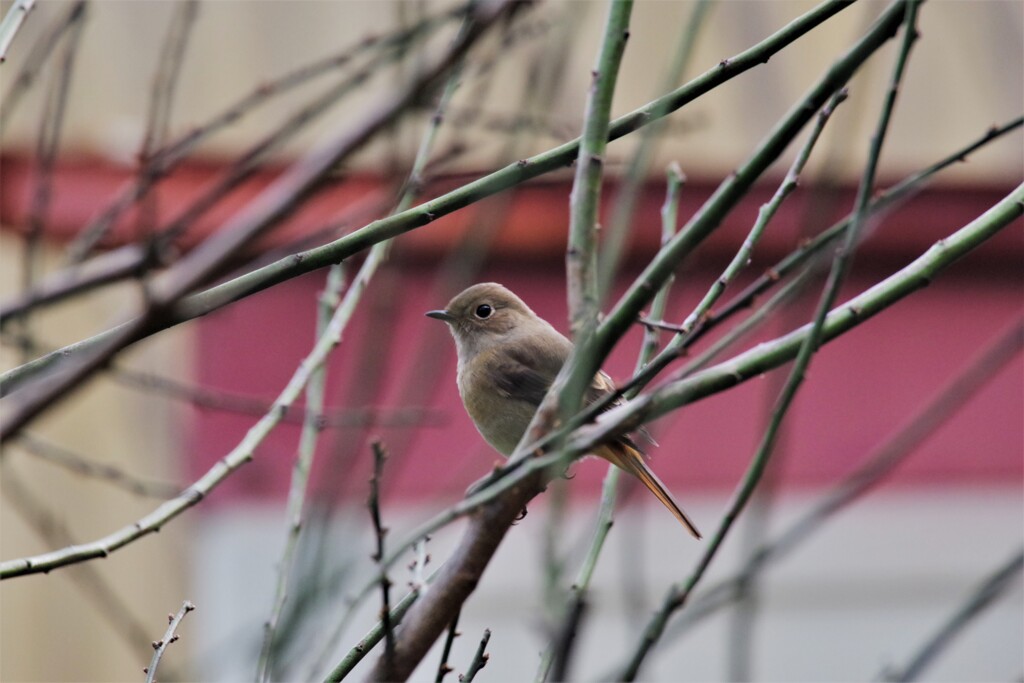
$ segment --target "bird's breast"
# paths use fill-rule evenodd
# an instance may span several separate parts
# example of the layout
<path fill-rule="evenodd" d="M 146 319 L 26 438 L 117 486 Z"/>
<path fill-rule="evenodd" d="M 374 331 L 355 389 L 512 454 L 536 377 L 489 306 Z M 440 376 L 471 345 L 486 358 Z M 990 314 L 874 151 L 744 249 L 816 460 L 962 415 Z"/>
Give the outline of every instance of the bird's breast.
<path fill-rule="evenodd" d="M 486 363 L 479 362 L 460 363 L 457 378 L 459 391 L 465 407 L 479 432 L 490 445 L 506 456 L 514 451 L 534 414 L 536 406 L 508 395 L 499 389 L 495 381 L 488 372 Z"/>

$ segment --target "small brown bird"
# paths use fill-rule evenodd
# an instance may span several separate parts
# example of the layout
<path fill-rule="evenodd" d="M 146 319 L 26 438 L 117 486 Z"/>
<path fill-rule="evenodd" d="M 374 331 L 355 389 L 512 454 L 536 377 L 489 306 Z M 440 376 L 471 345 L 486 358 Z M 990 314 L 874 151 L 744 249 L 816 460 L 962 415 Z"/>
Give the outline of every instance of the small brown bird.
<path fill-rule="evenodd" d="M 452 299 L 444 310 L 428 311 L 426 315 L 446 322 L 455 340 L 458 358 L 457 384 L 465 407 L 482 436 L 497 450 L 507 456 L 512 454 L 551 384 L 572 350 L 572 343 L 547 322 L 538 316 L 518 297 L 499 283 L 482 283 L 470 287 Z M 602 446 L 594 453 L 635 476 L 655 495 L 697 539 L 700 533 L 659 479 L 646 465 L 643 452 L 630 438 L 624 436 L 613 442 Z M 590 403 L 615 389 L 607 374 L 598 372 L 585 399 Z"/>

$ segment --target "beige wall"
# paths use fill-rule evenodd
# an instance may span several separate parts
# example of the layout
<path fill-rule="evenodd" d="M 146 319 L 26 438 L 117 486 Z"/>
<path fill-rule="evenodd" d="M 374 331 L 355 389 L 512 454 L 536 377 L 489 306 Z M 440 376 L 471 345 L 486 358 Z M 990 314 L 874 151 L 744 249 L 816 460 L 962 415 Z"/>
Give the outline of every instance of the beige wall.
<path fill-rule="evenodd" d="M 158 534 L 128 546 L 102 561 L 0 582 L 0 679 L 7 681 L 108 681 L 138 679 L 152 652 L 148 643 L 160 637 L 166 627 L 166 613 L 175 611 L 190 594 L 188 587 L 190 523 L 186 516 Z M 183 480 L 181 408 L 158 396 L 130 389 L 99 378 L 67 400 L 59 410 L 35 423 L 27 432 L 140 477 L 171 482 Z M 95 540 L 126 525 L 155 508 L 160 500 L 139 497 L 97 480 L 77 475 L 34 457 L 15 445 L 4 448 L 0 494 L 0 558 L 7 560 L 64 547 L 58 538 L 41 536 L 40 526 L 26 520 L 18 489 L 27 489 L 36 507 L 80 542 Z M 134 307 L 134 293 L 123 290 L 102 293 L 41 314 L 32 326 L 39 339 L 54 345 L 75 341 L 114 322 Z M 185 377 L 190 374 L 187 331 L 173 331 L 126 354 L 122 365 Z M 7 232 L 0 232 L 0 299 L 14 293 L 20 276 L 21 244 Z M 5 344 L 0 357 L 4 371 L 17 363 L 19 358 Z M 107 588 L 114 592 L 123 609 L 102 593 Z M 47 253 L 50 268 L 55 265 L 52 253 Z M 170 667 L 174 666 L 173 653 L 167 656 Z"/>
<path fill-rule="evenodd" d="M 914 169 L 976 137 L 990 125 L 1018 116 L 1024 95 L 1024 4 L 1010 0 L 930 2 L 921 10 L 920 27 L 925 39 L 917 43 L 884 158 L 884 174 Z M 180 84 L 173 129 L 179 132 L 206 119 L 260 83 L 307 61 L 339 51 L 370 33 L 386 32 L 404 17 L 419 16 L 421 2 L 203 2 Z M 655 169 L 676 158 L 688 173 L 719 175 L 731 171 L 781 114 L 882 9 L 882 2 L 866 1 L 855 5 L 763 66 L 687 107 L 672 119 L 689 127 L 659 146 Z M 68 146 L 130 160 L 137 150 L 144 125 L 150 81 L 175 2 L 92 2 L 69 109 Z M 570 131 L 577 129 L 605 10 L 601 2 L 541 2 L 527 21 L 551 22 L 547 40 L 525 41 L 498 54 L 496 70 L 483 79 L 468 76 L 455 107 L 484 102 L 488 111 L 511 115 L 520 111 L 527 64 L 554 41 L 571 40 L 564 84 L 549 105 L 549 114 Z M 661 1 L 637 3 L 614 111 L 622 114 L 648 101 L 655 95 L 693 3 Z M 817 3 L 803 0 L 734 0 L 713 5 L 688 75 L 706 70 L 772 32 Z M 841 167 L 849 175 L 860 167 L 895 49 L 888 46 L 852 84 L 852 96 L 826 134 L 841 146 L 835 151 Z M 294 107 L 299 100 L 292 97 L 254 112 L 204 148 L 207 153 L 232 155 Z M 1020 147 L 1002 145 L 953 173 L 961 179 L 998 182 L 1020 174 Z M 306 149 L 321 135 L 364 114 L 377 95 L 396 82 L 392 72 L 373 82 L 373 93 L 348 99 L 320 126 L 287 149 L 287 155 Z M 34 36 L 62 6 L 62 2 L 41 2 L 17 40 L 2 74 L 14 74 Z M 4 145 L 32 147 L 42 88 L 36 88 L 32 100 L 24 102 L 5 136 Z M 473 169 L 492 164 L 502 141 L 479 135 L 461 165 Z M 380 145 L 363 154 L 361 165 L 381 165 Z M 613 158 L 625 159 L 630 141 L 612 146 Z M 533 143 L 535 152 L 549 147 L 559 140 L 542 138 Z M 446 43 L 451 30 L 429 44 L 435 50 Z M 431 13 L 452 3 L 421 3 Z M 404 136 L 410 156 L 418 136 Z M 305 99 L 317 88 L 300 92 Z"/>

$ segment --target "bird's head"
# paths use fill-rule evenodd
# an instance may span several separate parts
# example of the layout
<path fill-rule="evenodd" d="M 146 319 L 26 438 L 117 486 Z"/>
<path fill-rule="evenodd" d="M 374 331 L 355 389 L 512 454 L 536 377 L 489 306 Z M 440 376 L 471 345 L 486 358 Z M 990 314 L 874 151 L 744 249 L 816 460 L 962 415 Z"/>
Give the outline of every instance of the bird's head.
<path fill-rule="evenodd" d="M 538 320 L 533 311 L 517 296 L 502 285 L 495 283 L 479 283 L 468 288 L 453 298 L 444 309 L 428 311 L 426 316 L 445 321 L 454 336 L 461 357 L 471 355 L 488 346 L 506 340 Z"/>

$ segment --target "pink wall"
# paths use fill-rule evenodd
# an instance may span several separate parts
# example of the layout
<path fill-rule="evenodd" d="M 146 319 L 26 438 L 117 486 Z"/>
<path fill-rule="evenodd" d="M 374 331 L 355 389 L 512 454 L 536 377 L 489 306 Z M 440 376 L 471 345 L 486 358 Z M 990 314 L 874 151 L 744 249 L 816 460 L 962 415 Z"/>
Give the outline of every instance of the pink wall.
<path fill-rule="evenodd" d="M 929 287 L 822 349 L 789 418 L 785 447 L 785 486 L 825 486 L 853 468 L 953 376 L 967 361 L 1020 315 L 1020 273 L 980 269 L 968 259 L 954 266 Z M 446 303 L 446 295 L 432 295 L 434 269 L 401 262 L 379 276 L 382 296 L 364 302 L 331 366 L 328 392 L 330 405 L 368 405 L 387 410 L 409 405 L 402 390 L 412 376 L 424 402 L 413 403 L 437 412 L 426 425 L 413 429 L 382 426 L 371 429 L 394 451 L 385 476 L 397 496 L 456 496 L 498 458 L 479 437 L 462 408 L 455 386 L 455 352 L 444 325 L 421 314 Z M 199 378 L 208 386 L 272 398 L 312 344 L 313 301 L 323 276 L 311 276 L 264 293 L 199 322 Z M 1024 402 L 1024 363 L 1019 356 L 954 417 L 923 444 L 890 483 L 899 486 L 996 484 L 1021 481 Z M 766 409 L 778 386 L 769 376 L 688 407 L 654 425 L 660 448 L 652 449 L 654 469 L 682 497 L 687 490 L 718 491 L 733 488 L 755 448 Z M 288 424 L 278 429 L 254 460 L 212 496 L 220 502 L 234 496 L 285 496 L 299 429 Z M 314 480 L 333 497 L 342 491 L 363 499 L 369 455 L 365 432 L 355 428 L 325 433 Z M 518 292 L 537 312 L 565 330 L 564 276 L 557 265 L 488 266 L 478 279 L 496 279 Z M 193 466 L 197 474 L 234 446 L 254 419 L 235 415 L 196 412 Z M 640 333 L 634 331 L 605 368 L 619 380 L 629 376 Z M 596 493 L 605 467 L 597 460 L 577 464 L 574 490 Z M 675 298 L 678 319 L 701 285 L 693 284 Z M 847 290 L 852 294 L 870 284 L 860 268 Z M 686 277 L 706 284 L 715 272 L 699 270 Z M 427 372 L 410 373 L 410 365 L 418 358 Z M 379 394 L 366 377 L 380 377 Z"/>

